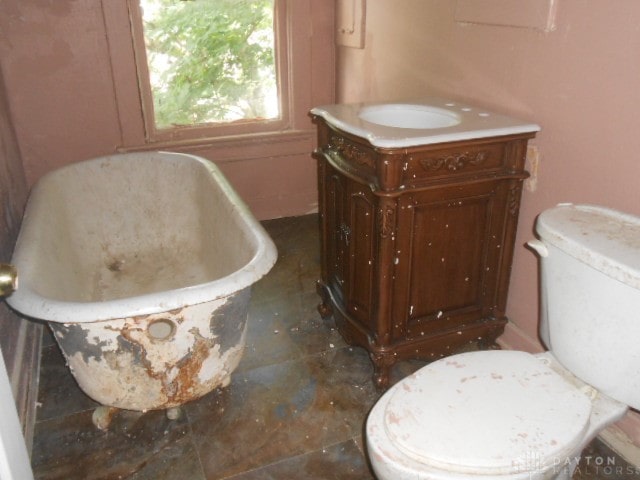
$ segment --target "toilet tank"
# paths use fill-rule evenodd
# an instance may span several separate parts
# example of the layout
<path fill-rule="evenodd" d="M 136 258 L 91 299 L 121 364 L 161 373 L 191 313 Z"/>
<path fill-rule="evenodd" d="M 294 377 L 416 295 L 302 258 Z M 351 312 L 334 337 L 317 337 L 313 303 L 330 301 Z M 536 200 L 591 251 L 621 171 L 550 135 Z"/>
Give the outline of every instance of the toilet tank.
<path fill-rule="evenodd" d="M 529 243 L 539 253 L 541 260 L 541 320 L 540 331 L 542 340 L 561 364 L 584 381 L 603 393 L 636 409 L 640 408 L 640 218 L 598 206 L 563 204 L 543 212 L 538 218 L 535 229 L 541 240 Z"/>

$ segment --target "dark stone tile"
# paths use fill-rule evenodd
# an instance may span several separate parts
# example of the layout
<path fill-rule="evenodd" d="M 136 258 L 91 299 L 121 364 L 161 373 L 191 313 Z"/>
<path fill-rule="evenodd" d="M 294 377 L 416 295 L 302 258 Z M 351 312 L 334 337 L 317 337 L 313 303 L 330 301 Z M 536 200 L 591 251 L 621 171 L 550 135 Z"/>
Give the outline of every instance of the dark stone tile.
<path fill-rule="evenodd" d="M 247 334 L 245 351 L 237 372 L 249 370 L 258 367 L 291 360 L 299 357 L 303 354 L 296 342 L 287 332 L 291 325 L 297 323 L 300 314 L 300 304 L 298 296 L 279 298 L 275 302 L 257 304 L 252 302 L 250 306 L 247 327 Z"/>
<path fill-rule="evenodd" d="M 149 476 L 156 471 L 162 471 L 163 466 L 172 468 L 177 472 L 196 472 L 195 480 L 203 477 L 195 450 L 190 442 L 184 441 L 188 431 L 188 425 L 185 418 L 173 421 L 168 420 L 163 410 L 144 413 L 121 410 L 114 417 L 108 431 L 101 431 L 92 424 L 90 411 L 37 423 L 32 459 L 35 478 L 39 480 L 80 480 L 134 478 L 142 479 L 153 478 L 173 478 Z M 176 459 L 183 456 L 185 464 L 178 465 Z"/>
<path fill-rule="evenodd" d="M 410 375 L 424 366 L 430 363 L 430 362 L 422 360 L 404 360 L 396 363 L 392 368 L 390 374 L 390 386 L 392 386 L 396 383 L 400 381 Z"/>
<path fill-rule="evenodd" d="M 207 478 L 215 479 L 244 472 L 291 457 L 319 450 L 324 446 L 346 441 L 360 435 L 365 417 L 377 396 L 370 380 L 372 370 L 367 355 L 355 349 L 344 348 L 297 360 L 254 369 L 235 376 L 230 386 L 186 407 L 194 437 Z"/>
<path fill-rule="evenodd" d="M 313 215 L 310 223 L 308 217 L 303 217 L 302 225 L 312 223 L 316 226 L 311 229 L 307 227 L 298 228 L 292 219 L 281 219 L 272 221 L 274 226 L 278 227 L 274 239 L 278 247 L 278 259 L 272 270 L 261 280 L 253 286 L 253 301 L 257 303 L 270 302 L 278 298 L 286 297 L 295 294 L 315 291 L 315 283 L 320 277 L 320 258 L 318 242 L 317 216 Z"/>
<path fill-rule="evenodd" d="M 305 251 L 300 252 L 299 258 L 300 266 L 298 281 L 300 286 L 300 291 L 303 293 L 316 293 L 316 283 L 321 277 L 321 272 L 320 259 L 317 251 Z"/>
<path fill-rule="evenodd" d="M 332 318 L 322 319 L 317 309 L 320 299 L 318 295 L 314 293 L 307 293 L 300 296 L 300 316 L 297 323 L 293 325 L 289 328 L 289 334 L 300 350 L 302 350 L 305 354 L 310 355 L 330 350 L 346 347 L 346 343 L 338 331 Z"/>
<path fill-rule="evenodd" d="M 264 221 L 262 224 L 273 240 L 278 250 L 284 254 L 294 251 L 304 249 L 313 249 L 319 252 L 319 218 L 317 214 L 312 214 L 298 217 L 290 217 Z"/>
<path fill-rule="evenodd" d="M 357 480 L 374 480 L 362 453 L 358 448 L 354 441 L 348 441 L 333 446 L 295 457 L 246 473 L 231 477 L 229 480 Z"/>
<path fill-rule="evenodd" d="M 206 480 L 204 475 L 198 454 L 189 436 L 178 440 L 168 445 L 153 457 L 136 472 L 127 478 L 129 480 Z"/>
<path fill-rule="evenodd" d="M 237 371 L 245 371 L 257 367 L 297 359 L 306 355 L 311 355 L 346 346 L 346 344 L 338 332 L 332 319 L 323 320 L 316 309 L 320 298 L 314 293 L 304 294 L 278 298 L 271 303 L 252 303 L 250 309 L 245 353 Z"/>
<path fill-rule="evenodd" d="M 43 324 L 42 335 L 42 347 L 45 348 L 57 344 L 57 343 L 47 323 L 48 322 L 37 322 Z M 30 321 L 35 321 L 34 319 Z"/>
<path fill-rule="evenodd" d="M 264 277 L 252 286 L 252 303 L 267 303 L 283 297 L 286 297 L 300 293 L 300 285 L 299 281 L 300 269 L 300 256 L 297 252 L 284 255 L 280 254 L 272 270 Z"/>
<path fill-rule="evenodd" d="M 37 421 L 66 416 L 75 413 L 92 409 L 100 405 L 85 394 L 80 388 L 73 377 L 59 348 L 55 345 L 50 345 L 42 350 L 41 359 L 41 368 L 39 384 L 38 399 Z"/>
<path fill-rule="evenodd" d="M 573 480 L 607 480 L 640 479 L 640 467 L 635 467 L 627 462 L 613 451 L 602 441 L 596 438 L 583 450 L 580 461 L 572 477 Z"/>

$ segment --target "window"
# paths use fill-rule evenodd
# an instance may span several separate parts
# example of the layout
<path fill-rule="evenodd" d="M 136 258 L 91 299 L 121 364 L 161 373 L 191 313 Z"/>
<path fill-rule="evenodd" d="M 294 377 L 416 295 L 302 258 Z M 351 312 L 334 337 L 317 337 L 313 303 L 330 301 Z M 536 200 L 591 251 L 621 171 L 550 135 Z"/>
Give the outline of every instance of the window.
<path fill-rule="evenodd" d="M 335 98 L 334 2 L 323 0 L 101 0 L 107 36 L 107 41 L 121 141 L 117 148 L 121 151 L 153 149 L 187 149 L 222 162 L 242 158 L 280 158 L 284 155 L 308 155 L 315 143 L 315 129 L 307 112 L 314 106 L 333 103 Z M 174 20 L 165 22 L 166 36 L 176 37 L 182 8 L 206 10 L 200 15 L 222 15 L 216 8 L 226 7 L 231 25 L 238 15 L 233 13 L 241 2 L 246 10 L 258 9 L 260 27 L 247 34 L 246 48 L 256 48 L 262 57 L 257 67 L 242 67 L 229 61 L 219 63 L 230 73 L 228 88 L 244 70 L 258 70 L 259 85 L 246 79 L 244 94 L 252 91 L 262 98 L 262 109 L 248 107 L 248 101 L 240 95 L 234 111 L 226 93 L 207 88 L 221 79 L 220 75 L 211 71 L 199 76 L 202 95 L 196 97 L 194 111 L 182 107 L 176 92 L 162 96 L 173 73 L 166 67 L 181 55 L 175 51 L 163 52 L 157 47 L 161 30 L 149 30 L 160 26 L 150 24 L 159 21 L 159 10 L 163 10 L 161 17 L 168 15 L 164 10 L 175 9 Z M 159 111 L 172 104 L 181 106 L 172 109 L 183 118 L 168 116 Z M 213 28 L 220 18 L 202 22 L 202 27 Z M 215 101 L 225 100 L 227 112 Z M 193 60 L 195 53 L 188 47 L 188 56 Z M 225 33 L 216 37 L 227 38 L 233 34 Z"/>
<path fill-rule="evenodd" d="M 280 73 L 287 71 L 286 29 L 282 27 L 285 4 L 282 0 L 129 0 L 129 8 L 135 51 L 135 58 L 147 141 L 162 141 L 275 131 L 284 129 L 288 120 L 288 95 L 286 77 Z"/>
<path fill-rule="evenodd" d="M 274 39 L 273 0 L 140 0 L 155 127 L 159 129 L 200 124 L 279 119 L 279 108 L 275 60 L 276 56 Z"/>

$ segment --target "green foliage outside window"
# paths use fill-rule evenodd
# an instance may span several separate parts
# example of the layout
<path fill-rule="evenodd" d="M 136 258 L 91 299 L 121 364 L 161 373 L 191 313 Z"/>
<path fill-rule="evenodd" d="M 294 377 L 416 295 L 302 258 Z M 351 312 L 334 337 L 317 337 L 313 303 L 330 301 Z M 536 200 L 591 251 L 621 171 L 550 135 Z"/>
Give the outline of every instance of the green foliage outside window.
<path fill-rule="evenodd" d="M 273 0 L 141 0 L 144 18 L 144 29 L 156 124 L 159 129 L 178 125 L 188 125 L 278 117 L 273 18 Z"/>

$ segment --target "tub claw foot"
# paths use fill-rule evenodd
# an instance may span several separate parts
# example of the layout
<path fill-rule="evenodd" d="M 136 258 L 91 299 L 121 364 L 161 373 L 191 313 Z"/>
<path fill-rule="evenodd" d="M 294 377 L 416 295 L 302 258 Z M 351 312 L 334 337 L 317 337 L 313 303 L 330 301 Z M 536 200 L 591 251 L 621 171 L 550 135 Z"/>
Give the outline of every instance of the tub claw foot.
<path fill-rule="evenodd" d="M 178 419 L 181 417 L 182 413 L 182 409 L 179 407 L 173 407 L 166 410 L 166 415 L 168 419 L 173 421 Z"/>
<path fill-rule="evenodd" d="M 222 379 L 220 386 L 221 388 L 225 388 L 229 386 L 231 382 L 231 377 L 229 374 Z"/>
<path fill-rule="evenodd" d="M 92 415 L 92 421 L 95 426 L 99 429 L 104 431 L 108 429 L 113 417 L 117 411 L 117 408 L 113 407 L 105 406 L 98 406 L 94 411 Z"/>

